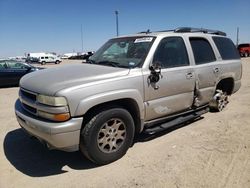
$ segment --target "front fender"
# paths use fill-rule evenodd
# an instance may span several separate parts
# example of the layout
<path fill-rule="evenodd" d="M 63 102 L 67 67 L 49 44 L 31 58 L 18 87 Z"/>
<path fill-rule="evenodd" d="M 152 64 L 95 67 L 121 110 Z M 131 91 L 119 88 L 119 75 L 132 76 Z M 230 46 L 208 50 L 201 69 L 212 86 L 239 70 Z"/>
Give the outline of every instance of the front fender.
<path fill-rule="evenodd" d="M 111 91 L 103 93 L 100 93 L 86 98 L 82 100 L 81 100 L 76 109 L 75 116 L 81 116 L 85 114 L 88 110 L 95 106 L 106 102 L 110 102 L 121 99 L 133 99 L 137 104 L 139 108 L 140 114 L 140 119 L 144 119 L 144 110 L 143 99 L 139 92 L 137 90 L 133 89 L 124 89 L 126 90 Z"/>

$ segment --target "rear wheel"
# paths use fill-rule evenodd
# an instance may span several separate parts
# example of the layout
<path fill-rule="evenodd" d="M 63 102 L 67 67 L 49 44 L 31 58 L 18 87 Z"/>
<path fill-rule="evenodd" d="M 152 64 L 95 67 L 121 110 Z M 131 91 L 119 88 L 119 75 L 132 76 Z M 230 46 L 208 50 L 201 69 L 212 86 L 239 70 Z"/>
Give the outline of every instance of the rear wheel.
<path fill-rule="evenodd" d="M 61 62 L 57 60 L 56 62 L 55 60 L 55 64 L 59 64 Z"/>
<path fill-rule="evenodd" d="M 216 90 L 216 92 L 209 106 L 210 106 L 210 110 L 215 112 L 219 112 L 223 110 L 229 102 L 228 100 L 228 96 L 226 92 L 224 92 L 221 90 Z"/>
<path fill-rule="evenodd" d="M 43 61 L 42 60 L 41 65 L 45 65 L 46 63 L 47 62 Z"/>
<path fill-rule="evenodd" d="M 134 128 L 134 124 L 133 119 L 128 111 L 124 109 L 120 108 L 113 108 L 101 112 L 94 116 L 85 126 L 82 130 L 81 133 L 80 145 L 80 149 L 85 156 L 95 163 L 101 165 L 110 163 L 120 158 L 125 155 L 128 149 L 131 145 L 133 141 L 135 129 Z"/>

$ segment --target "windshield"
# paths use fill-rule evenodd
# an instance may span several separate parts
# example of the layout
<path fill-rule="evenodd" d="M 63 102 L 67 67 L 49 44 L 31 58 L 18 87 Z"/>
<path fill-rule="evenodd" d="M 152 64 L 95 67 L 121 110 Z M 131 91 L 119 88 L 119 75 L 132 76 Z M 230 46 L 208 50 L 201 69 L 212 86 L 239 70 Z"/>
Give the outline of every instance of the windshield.
<path fill-rule="evenodd" d="M 112 39 L 110 40 L 101 47 L 94 55 L 90 57 L 88 62 L 90 63 L 104 65 L 117 67 L 128 68 L 140 67 L 143 63 L 155 38 L 156 37 L 152 37 L 146 36 L 148 37 L 132 37 L 120 38 Z"/>

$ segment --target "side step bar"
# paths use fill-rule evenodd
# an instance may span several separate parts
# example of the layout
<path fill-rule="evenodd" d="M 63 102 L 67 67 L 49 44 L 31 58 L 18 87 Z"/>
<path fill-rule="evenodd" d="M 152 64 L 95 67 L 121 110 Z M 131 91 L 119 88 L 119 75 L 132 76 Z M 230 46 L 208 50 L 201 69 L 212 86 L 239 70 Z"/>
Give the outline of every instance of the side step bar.
<path fill-rule="evenodd" d="M 155 126 L 147 128 L 143 131 L 143 133 L 152 135 L 153 134 L 163 131 L 173 126 L 181 124 L 191 120 L 193 120 L 199 117 L 203 114 L 207 113 L 209 110 L 209 108 L 204 108 L 204 109 L 190 113 L 189 114 L 180 116 L 174 119 L 161 124 L 159 124 Z"/>

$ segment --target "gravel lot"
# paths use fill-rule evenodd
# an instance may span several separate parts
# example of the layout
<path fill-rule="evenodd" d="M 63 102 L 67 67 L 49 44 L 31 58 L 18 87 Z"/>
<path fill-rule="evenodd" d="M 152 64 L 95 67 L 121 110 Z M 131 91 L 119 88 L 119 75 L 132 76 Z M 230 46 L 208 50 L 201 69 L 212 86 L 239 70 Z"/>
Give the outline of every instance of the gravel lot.
<path fill-rule="evenodd" d="M 243 71 L 242 86 L 239 92 L 230 97 L 230 102 L 227 108 L 221 113 L 208 113 L 203 116 L 205 118 L 184 126 L 170 129 L 162 134 L 151 138 L 141 135 L 123 158 L 109 165 L 98 167 L 86 160 L 79 152 L 69 153 L 58 151 L 49 151 L 36 140 L 31 140 L 20 128 L 15 118 L 14 109 L 14 104 L 18 94 L 18 88 L 4 88 L 0 89 L 0 140 L 1 144 L 0 148 L 0 188 L 19 187 L 42 187 L 46 188 L 51 187 L 116 187 L 190 187 L 194 188 L 209 187 L 213 188 L 218 187 L 227 187 L 250 188 L 250 92 L 250 58 L 243 58 Z M 78 61 L 72 61 L 70 62 L 63 62 L 62 65 L 46 65 L 47 67 L 58 66 L 71 63 L 81 63 Z"/>

